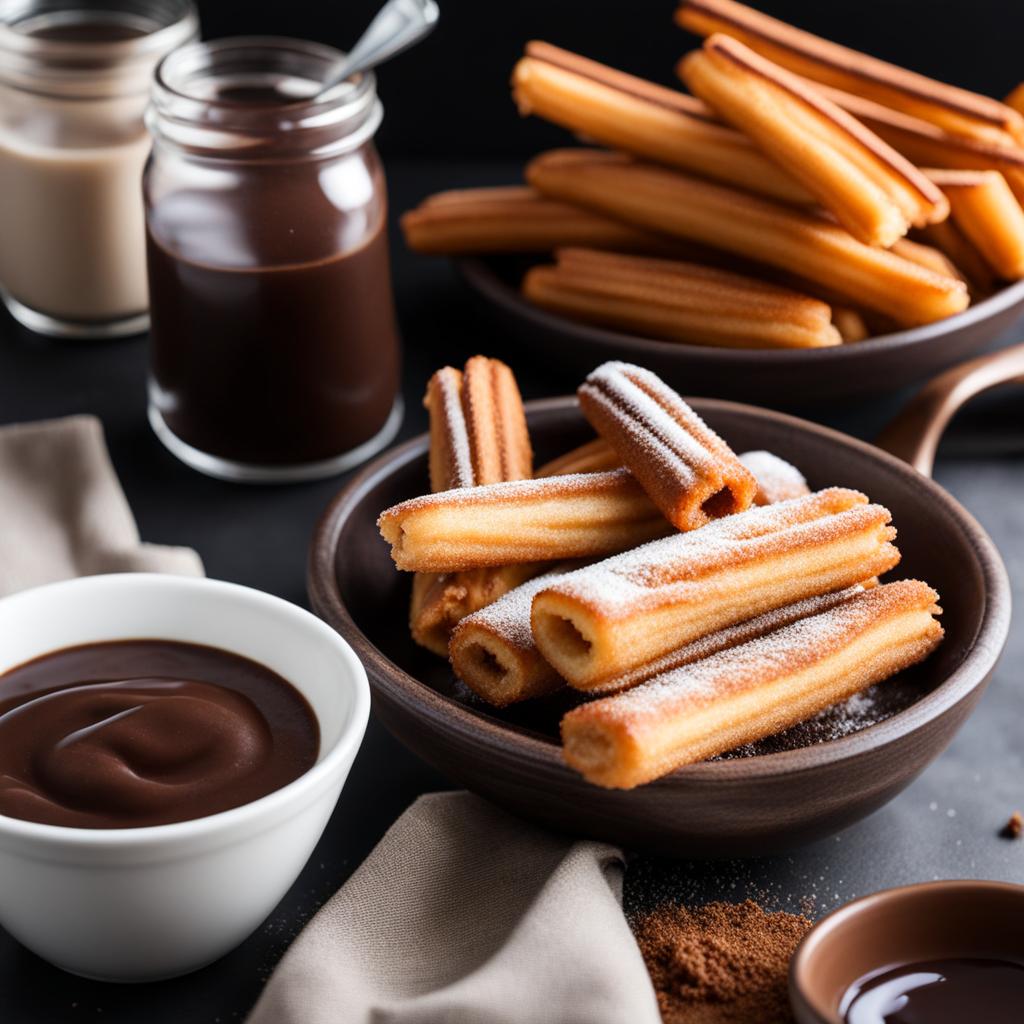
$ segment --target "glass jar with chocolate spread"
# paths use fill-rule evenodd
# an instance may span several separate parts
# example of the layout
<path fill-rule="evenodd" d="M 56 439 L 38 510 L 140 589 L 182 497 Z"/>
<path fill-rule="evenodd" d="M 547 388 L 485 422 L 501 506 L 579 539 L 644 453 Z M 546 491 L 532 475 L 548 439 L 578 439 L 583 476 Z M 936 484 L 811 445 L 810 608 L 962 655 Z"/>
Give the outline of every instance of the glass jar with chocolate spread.
<path fill-rule="evenodd" d="M 344 470 L 384 447 L 396 434 L 402 414 L 398 397 L 399 349 L 390 281 L 384 172 L 372 140 L 382 115 L 372 74 L 357 76 L 319 98 L 317 92 L 342 54 L 330 48 L 297 40 L 255 37 L 195 44 L 170 55 L 158 68 L 148 122 L 156 142 L 144 180 L 152 319 L 150 422 L 165 446 L 190 466 L 221 478 L 264 482 L 317 478 Z"/>
<path fill-rule="evenodd" d="M 156 64 L 172 49 L 198 36 L 198 16 L 188 0 L 0 0 L 0 288 L 9 311 L 25 326 L 45 334 L 75 337 L 108 337 L 142 332 L 146 325 L 145 235 L 140 183 L 151 141 L 142 121 Z"/>

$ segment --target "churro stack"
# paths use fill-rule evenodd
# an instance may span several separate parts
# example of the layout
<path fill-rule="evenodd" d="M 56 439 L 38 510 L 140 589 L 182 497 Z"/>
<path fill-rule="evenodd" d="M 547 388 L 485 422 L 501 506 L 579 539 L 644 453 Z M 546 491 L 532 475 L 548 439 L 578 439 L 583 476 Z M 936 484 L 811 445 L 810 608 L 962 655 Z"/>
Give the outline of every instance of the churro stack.
<path fill-rule="evenodd" d="M 878 582 L 900 562 L 889 511 L 859 492 L 836 486 L 812 492 L 799 470 L 769 451 L 736 454 L 681 397 L 648 370 L 614 361 L 597 368 L 578 389 L 580 408 L 599 436 L 525 480 L 530 458 L 512 458 L 490 435 L 480 439 L 465 409 L 476 365 L 504 381 L 505 415 L 483 418 L 494 434 L 519 438 L 518 452 L 530 452 L 517 391 L 507 367 L 475 356 L 463 374 L 448 367 L 433 377 L 427 397 L 431 416 L 431 493 L 384 510 L 378 523 L 398 569 L 419 573 L 414 584 L 413 631 L 419 642 L 449 656 L 455 672 L 480 698 L 499 708 L 568 686 L 586 701 L 563 717 L 562 732 L 566 761 L 597 785 L 629 789 L 684 765 L 781 731 L 926 657 L 941 639 L 936 593 L 919 581 Z M 457 590 L 456 598 L 438 599 L 445 614 L 432 614 L 420 591 Z M 492 449 L 506 453 L 488 460 L 477 453 Z"/>
<path fill-rule="evenodd" d="M 526 185 L 445 193 L 429 198 L 402 218 L 407 241 L 416 251 L 445 254 L 535 252 L 538 262 L 523 276 L 522 293 L 532 303 L 557 316 L 667 342 L 735 348 L 814 348 L 856 343 L 876 333 L 943 320 L 1024 273 L 1024 85 L 1002 102 L 939 82 L 809 34 L 731 0 L 683 0 L 675 19 L 704 43 L 681 59 L 676 72 L 689 93 L 664 87 L 543 42 L 531 41 L 512 73 L 512 95 L 520 114 L 540 117 L 603 149 L 558 150 L 538 155 L 525 170 Z"/>

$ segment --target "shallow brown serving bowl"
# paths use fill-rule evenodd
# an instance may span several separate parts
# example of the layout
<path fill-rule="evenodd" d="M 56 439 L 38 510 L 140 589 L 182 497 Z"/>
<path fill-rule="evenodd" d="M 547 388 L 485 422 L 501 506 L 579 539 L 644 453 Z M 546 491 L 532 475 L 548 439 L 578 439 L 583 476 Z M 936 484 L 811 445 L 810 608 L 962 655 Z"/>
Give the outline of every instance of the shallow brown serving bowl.
<path fill-rule="evenodd" d="M 411 576 L 396 571 L 374 523 L 382 509 L 427 490 L 427 436 L 410 441 L 377 459 L 343 489 L 320 519 L 310 555 L 309 586 L 313 607 L 353 645 L 369 673 L 376 714 L 403 743 L 450 778 L 522 816 L 566 832 L 677 855 L 754 855 L 802 843 L 849 825 L 894 797 L 945 747 L 978 700 L 1005 641 L 1009 619 L 1009 587 L 999 555 L 980 526 L 950 495 L 906 463 L 845 435 L 778 413 L 722 401 L 692 400 L 693 408 L 738 451 L 767 448 L 802 468 L 814 488 L 835 484 L 857 487 L 892 510 L 904 558 L 898 574 L 925 578 L 941 592 L 947 639 L 926 663 L 885 684 L 900 709 L 886 720 L 844 738 L 780 752 L 692 765 L 634 791 L 609 791 L 590 785 L 563 763 L 558 738 L 559 696 L 498 712 L 474 701 L 457 685 L 446 662 L 412 644 L 406 627 Z M 591 437 L 573 398 L 560 398 L 528 404 L 528 418 L 539 463 Z"/>
<path fill-rule="evenodd" d="M 826 916 L 808 933 L 794 955 L 790 972 L 790 997 L 798 1024 L 842 1024 L 839 1008 L 842 997 L 852 984 L 874 970 L 889 966 L 949 958 L 988 958 L 1024 962 L 1024 887 L 1007 883 L 968 880 L 934 882 L 886 890 L 855 901 Z"/>
<path fill-rule="evenodd" d="M 686 393 L 760 402 L 776 407 L 789 407 L 894 391 L 932 375 L 970 356 L 1011 328 L 1024 312 L 1024 281 L 1017 282 L 955 316 L 930 324 L 845 345 L 818 349 L 778 351 L 717 348 L 661 341 L 580 323 L 536 307 L 522 297 L 518 285 L 527 263 L 520 257 L 457 258 L 454 262 L 459 273 L 478 298 L 481 308 L 522 351 L 542 356 L 556 350 L 559 364 L 577 378 L 607 359 L 625 359 L 649 368 Z"/>

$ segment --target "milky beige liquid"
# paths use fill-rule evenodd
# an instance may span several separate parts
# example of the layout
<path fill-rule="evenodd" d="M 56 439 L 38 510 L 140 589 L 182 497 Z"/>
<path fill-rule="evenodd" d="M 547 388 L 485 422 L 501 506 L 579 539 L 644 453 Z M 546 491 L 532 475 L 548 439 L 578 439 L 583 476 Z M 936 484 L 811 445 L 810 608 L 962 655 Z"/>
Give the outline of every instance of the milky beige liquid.
<path fill-rule="evenodd" d="M 0 284 L 10 296 L 28 308 L 59 320 L 89 323 L 115 321 L 145 313 L 148 305 L 145 264 L 145 232 L 140 180 L 151 143 L 142 121 L 146 95 L 84 99 L 50 96 L 16 89 L 0 85 Z"/>

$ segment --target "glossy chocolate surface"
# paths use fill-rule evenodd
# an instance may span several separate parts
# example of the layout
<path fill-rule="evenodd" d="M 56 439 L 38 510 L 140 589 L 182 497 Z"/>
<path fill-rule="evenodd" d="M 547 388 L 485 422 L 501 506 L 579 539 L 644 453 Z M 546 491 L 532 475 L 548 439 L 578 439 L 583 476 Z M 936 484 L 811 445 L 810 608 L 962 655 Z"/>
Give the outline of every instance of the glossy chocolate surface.
<path fill-rule="evenodd" d="M 958 957 L 905 964 L 873 973 L 855 982 L 844 996 L 840 1010 L 846 1024 L 960 1024 L 972 1020 L 982 1021 L 986 1024 L 1015 1024 L 1024 1018 L 1024 964 L 1001 959 Z"/>
<path fill-rule="evenodd" d="M 129 640 L 70 647 L 35 659 L 0 675 L 0 814 L 53 825 L 89 828 L 118 828 L 157 825 L 203 817 L 253 801 L 295 780 L 315 763 L 319 747 L 319 724 L 304 697 L 281 676 L 254 661 L 219 649 L 165 640 Z"/>

